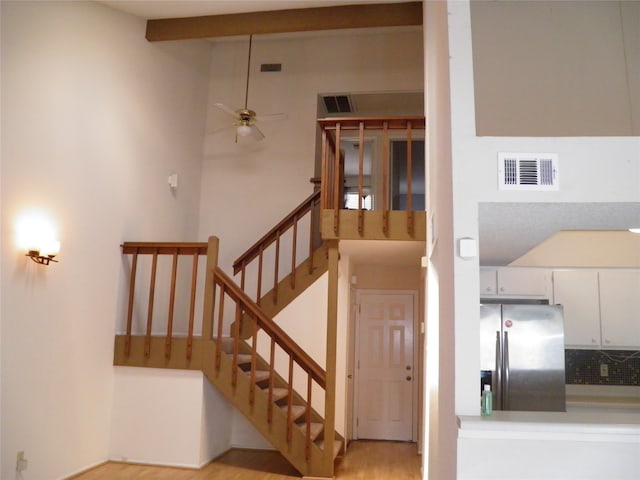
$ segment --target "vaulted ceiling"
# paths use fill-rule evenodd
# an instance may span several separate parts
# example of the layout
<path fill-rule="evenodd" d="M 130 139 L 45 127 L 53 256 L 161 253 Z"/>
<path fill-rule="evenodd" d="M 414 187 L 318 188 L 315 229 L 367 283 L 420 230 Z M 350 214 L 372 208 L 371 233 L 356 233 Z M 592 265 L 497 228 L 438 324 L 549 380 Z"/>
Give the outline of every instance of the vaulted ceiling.
<path fill-rule="evenodd" d="M 369 0 L 365 3 L 356 0 L 342 1 L 279 1 L 271 2 L 249 1 L 105 1 L 100 2 L 113 8 L 133 14 L 147 20 L 147 40 L 154 41 L 205 38 L 254 34 L 267 34 L 344 29 L 413 26 L 422 24 L 422 2 L 415 2 Z"/>

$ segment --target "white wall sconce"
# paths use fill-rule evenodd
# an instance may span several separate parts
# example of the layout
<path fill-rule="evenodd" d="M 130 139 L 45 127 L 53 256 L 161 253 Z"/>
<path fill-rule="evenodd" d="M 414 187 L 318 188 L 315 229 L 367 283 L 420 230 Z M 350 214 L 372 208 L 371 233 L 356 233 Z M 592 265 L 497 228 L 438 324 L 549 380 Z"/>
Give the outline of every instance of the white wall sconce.
<path fill-rule="evenodd" d="M 40 213 L 29 212 L 23 215 L 16 224 L 17 238 L 17 243 L 20 249 L 27 252 L 24 254 L 37 264 L 44 265 L 49 265 L 50 262 L 59 262 L 54 259 L 59 253 L 60 249 L 60 242 L 56 239 L 52 222 Z"/>

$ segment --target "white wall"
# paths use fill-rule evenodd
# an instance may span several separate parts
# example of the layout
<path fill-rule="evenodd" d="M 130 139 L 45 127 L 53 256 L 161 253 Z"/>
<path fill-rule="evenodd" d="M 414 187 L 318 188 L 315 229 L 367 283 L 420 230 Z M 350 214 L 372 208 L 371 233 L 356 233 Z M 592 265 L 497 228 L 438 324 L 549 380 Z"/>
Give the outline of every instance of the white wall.
<path fill-rule="evenodd" d="M 475 133 L 474 96 L 469 1 L 449 2 L 449 39 L 450 49 L 452 129 L 453 136 L 454 240 L 464 237 L 478 238 L 478 202 L 636 202 L 640 200 L 640 137 L 590 137 L 586 138 L 568 137 L 551 138 L 495 137 L 477 137 Z M 479 368 L 478 313 L 478 262 L 456 258 L 454 267 L 455 279 L 455 380 L 456 414 L 479 414 L 477 379 Z M 561 177 L 560 190 L 553 192 L 502 192 L 497 189 L 496 173 L 497 155 L 501 151 L 532 152 L 554 152 L 559 154 Z"/>
<path fill-rule="evenodd" d="M 476 123 L 479 135 L 573 136 L 640 135 L 640 1 L 547 1 L 540 0 L 532 2 L 511 1 L 471 3 L 476 102 Z"/>
<path fill-rule="evenodd" d="M 598 480 L 603 478 L 619 480 L 637 480 L 640 464 L 638 452 L 640 448 L 638 440 L 632 435 L 589 435 L 589 439 L 585 440 L 586 434 L 566 435 L 561 439 L 535 432 L 518 432 L 519 436 L 505 439 L 500 432 L 496 438 L 486 438 L 483 434 L 475 438 L 459 438 L 458 480 L 511 480 L 515 478 L 525 480 L 549 479 L 568 480 Z M 535 435 L 538 438 L 527 438 Z"/>
<path fill-rule="evenodd" d="M 14 478 L 16 451 L 23 450 L 30 464 L 23 478 L 56 479 L 105 460 L 108 455 L 113 386 L 113 337 L 120 308 L 120 289 L 124 282 L 119 245 L 123 240 L 193 240 L 197 232 L 201 162 L 210 47 L 204 42 L 149 44 L 144 38 L 145 22 L 92 2 L 2 2 L 2 161 L 1 168 L 2 242 L 1 341 L 2 369 L 2 478 Z M 54 220 L 62 243 L 59 263 L 44 267 L 29 261 L 15 245 L 13 222 L 26 208 L 44 208 Z M 180 174 L 180 188 L 173 196 L 167 185 L 167 176 L 174 171 Z"/>
<path fill-rule="evenodd" d="M 115 367 L 113 414 L 111 418 L 111 435 L 108 455 L 110 460 L 197 468 L 201 467 L 230 447 L 231 427 L 231 406 L 215 389 L 200 371 L 191 371 L 122 367 Z"/>
<path fill-rule="evenodd" d="M 261 114 L 284 112 L 288 120 L 260 124 L 267 138 L 263 142 L 235 143 L 233 129 L 206 137 L 203 171 L 199 236 L 204 238 L 212 233 L 220 237 L 220 266 L 228 272 L 233 261 L 310 194 L 314 191 L 309 180 L 314 175 L 317 103 L 317 94 L 336 92 L 418 91 L 423 89 L 422 46 L 422 35 L 419 30 L 382 34 L 363 33 L 355 35 L 351 32 L 278 36 L 255 36 L 253 41 L 249 107 Z M 222 102 L 235 109 L 244 105 L 248 42 L 247 38 L 234 41 L 216 41 L 213 46 L 207 122 L 208 131 L 232 124 L 233 118 L 212 106 L 216 102 Z M 282 73 L 260 73 L 260 63 L 282 63 Z"/>
<path fill-rule="evenodd" d="M 456 442 L 457 430 L 455 414 L 455 378 L 454 323 L 453 230 L 452 152 L 450 69 L 450 38 L 452 31 L 451 19 L 448 4 L 444 2 L 424 1 L 425 61 L 426 74 L 425 97 L 427 128 L 427 179 L 428 183 L 427 210 L 428 219 L 427 248 L 429 255 L 426 285 L 426 334 L 425 338 L 426 366 L 424 371 L 425 405 L 423 476 L 433 480 L 440 480 L 456 478 Z"/>

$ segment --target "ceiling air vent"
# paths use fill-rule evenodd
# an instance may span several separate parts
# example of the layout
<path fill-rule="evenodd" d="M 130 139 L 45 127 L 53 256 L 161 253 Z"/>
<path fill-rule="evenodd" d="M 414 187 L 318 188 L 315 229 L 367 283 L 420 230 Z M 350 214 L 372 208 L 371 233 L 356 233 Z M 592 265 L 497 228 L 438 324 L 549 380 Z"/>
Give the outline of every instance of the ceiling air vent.
<path fill-rule="evenodd" d="M 533 190 L 542 191 L 559 190 L 558 154 L 554 154 L 540 153 L 536 154 L 530 153 L 511 153 L 499 152 L 498 157 L 499 190 Z"/>
<path fill-rule="evenodd" d="M 323 99 L 327 113 L 331 114 L 338 113 L 349 113 L 353 112 L 351 98 L 347 95 L 324 95 Z"/>

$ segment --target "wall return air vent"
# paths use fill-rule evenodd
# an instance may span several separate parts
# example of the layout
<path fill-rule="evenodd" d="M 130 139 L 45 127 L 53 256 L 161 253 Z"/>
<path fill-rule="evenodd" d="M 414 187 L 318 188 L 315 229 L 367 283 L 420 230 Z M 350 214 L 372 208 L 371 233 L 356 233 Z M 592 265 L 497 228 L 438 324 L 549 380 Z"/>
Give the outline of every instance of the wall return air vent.
<path fill-rule="evenodd" d="M 499 190 L 531 190 L 544 191 L 559 190 L 558 154 L 549 153 L 522 153 L 498 152 L 498 160 Z"/>

